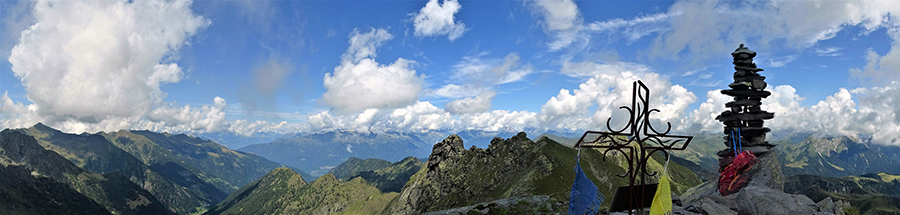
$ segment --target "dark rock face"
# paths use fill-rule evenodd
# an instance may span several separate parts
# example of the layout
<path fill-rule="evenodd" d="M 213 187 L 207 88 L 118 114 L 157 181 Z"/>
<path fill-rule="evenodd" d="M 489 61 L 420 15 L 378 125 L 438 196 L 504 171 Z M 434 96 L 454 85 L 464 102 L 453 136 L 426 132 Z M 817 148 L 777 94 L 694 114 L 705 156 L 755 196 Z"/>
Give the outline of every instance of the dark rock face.
<path fill-rule="evenodd" d="M 428 161 L 426 165 L 430 170 L 434 170 L 439 171 L 439 165 L 443 162 L 453 162 L 459 158 L 461 154 L 465 151 L 462 140 L 459 136 L 455 135 L 451 135 L 446 139 L 439 143 L 433 146 L 433 153 L 429 157 Z"/>

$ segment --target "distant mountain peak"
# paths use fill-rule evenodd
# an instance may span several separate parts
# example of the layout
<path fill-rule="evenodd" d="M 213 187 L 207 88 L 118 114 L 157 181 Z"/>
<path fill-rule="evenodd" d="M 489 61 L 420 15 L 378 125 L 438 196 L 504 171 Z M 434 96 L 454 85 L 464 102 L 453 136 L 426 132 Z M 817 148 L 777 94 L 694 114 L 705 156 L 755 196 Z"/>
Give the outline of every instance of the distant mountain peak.
<path fill-rule="evenodd" d="M 44 132 L 61 133 L 63 133 L 59 130 L 57 130 L 44 124 L 40 122 L 39 122 L 33 126 L 32 127 L 33 129 Z"/>

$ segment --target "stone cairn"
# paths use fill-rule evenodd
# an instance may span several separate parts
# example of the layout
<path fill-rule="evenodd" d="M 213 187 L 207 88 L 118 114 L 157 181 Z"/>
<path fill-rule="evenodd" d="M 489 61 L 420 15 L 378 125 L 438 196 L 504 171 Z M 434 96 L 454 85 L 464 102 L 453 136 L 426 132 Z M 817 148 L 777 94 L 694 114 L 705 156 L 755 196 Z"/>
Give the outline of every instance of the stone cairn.
<path fill-rule="evenodd" d="M 743 151 L 749 151 L 758 156 L 771 152 L 773 145 L 766 142 L 766 133 L 771 130 L 763 126 L 765 120 L 774 118 L 774 114 L 760 109 L 761 99 L 768 97 L 771 93 L 764 90 L 767 85 L 765 78 L 757 73 L 764 70 L 758 67 L 752 62 L 757 53 L 750 50 L 742 44 L 732 53 L 735 72 L 733 76 L 734 82 L 728 85 L 731 89 L 722 90 L 721 93 L 733 97 L 734 101 L 729 102 L 724 105 L 730 109 L 723 112 L 715 119 L 724 123 L 725 144 L 728 148 L 717 153 L 721 158 L 734 157 L 735 147 Z"/>
<path fill-rule="evenodd" d="M 816 203 L 804 195 L 793 195 L 784 193 L 784 178 L 776 153 L 771 153 L 774 146 L 766 141 L 766 134 L 771 130 L 763 126 L 763 121 L 774 118 L 774 114 L 761 110 L 761 100 L 772 94 L 764 90 L 766 86 L 765 78 L 757 73 L 764 70 L 756 67 L 752 59 L 756 56 L 755 52 L 748 49 L 742 44 L 732 54 L 735 67 L 734 82 L 728 85 L 731 89 L 721 90 L 723 94 L 733 97 L 733 101 L 724 104 L 728 109 L 715 118 L 724 123 L 725 144 L 728 148 L 718 152 L 720 169 L 731 164 L 735 157 L 735 148 L 754 153 L 757 162 L 749 169 L 739 175 L 745 176 L 748 182 L 739 188 L 737 192 L 726 195 L 720 194 L 718 180 L 707 181 L 686 191 L 681 197 L 681 204 L 674 208 L 675 214 L 820 214 L 826 215 L 838 213 L 843 208 L 831 206 L 844 202 L 836 203 L 828 198 Z"/>

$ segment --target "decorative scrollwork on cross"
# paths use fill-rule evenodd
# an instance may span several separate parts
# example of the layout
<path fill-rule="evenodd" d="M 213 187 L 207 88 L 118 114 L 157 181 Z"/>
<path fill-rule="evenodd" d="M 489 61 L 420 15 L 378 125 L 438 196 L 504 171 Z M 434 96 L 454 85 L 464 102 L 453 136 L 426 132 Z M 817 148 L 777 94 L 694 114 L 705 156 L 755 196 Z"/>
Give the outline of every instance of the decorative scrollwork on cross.
<path fill-rule="evenodd" d="M 639 80 L 633 83 L 633 97 L 631 106 L 622 106 L 618 109 L 624 109 L 629 112 L 629 121 L 622 129 L 614 130 L 610 124 L 612 117 L 607 120 L 607 132 L 593 131 L 586 131 L 575 145 L 575 147 L 594 148 L 604 148 L 603 157 L 604 161 L 610 152 L 619 152 L 626 158 L 628 166 L 627 171 L 618 177 L 627 177 L 633 194 L 629 203 L 636 202 L 640 205 L 630 205 L 629 208 L 644 208 L 640 201 L 633 201 L 639 199 L 644 199 L 643 192 L 642 188 L 646 185 L 644 176 L 655 176 L 657 172 L 649 173 L 646 168 L 647 162 L 653 153 L 660 152 L 666 154 L 665 159 L 669 159 L 669 150 L 684 150 L 692 140 L 693 136 L 670 135 L 672 124 L 666 121 L 666 129 L 662 132 L 653 127 L 650 120 L 650 114 L 661 111 L 649 108 L 650 92 L 646 85 Z M 634 182 L 640 176 L 640 189 Z"/>

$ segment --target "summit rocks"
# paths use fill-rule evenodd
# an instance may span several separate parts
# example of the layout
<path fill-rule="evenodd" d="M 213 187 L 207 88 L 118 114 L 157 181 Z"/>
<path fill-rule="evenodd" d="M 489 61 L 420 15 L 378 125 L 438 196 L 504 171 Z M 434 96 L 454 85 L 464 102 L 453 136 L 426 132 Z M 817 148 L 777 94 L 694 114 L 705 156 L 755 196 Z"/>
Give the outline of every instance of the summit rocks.
<path fill-rule="evenodd" d="M 498 202 L 496 208 L 524 213 L 534 213 L 556 211 L 566 211 L 577 157 L 577 151 L 545 137 L 535 141 L 530 140 L 523 131 L 508 139 L 494 138 L 485 150 L 474 146 L 467 150 L 463 148 L 463 141 L 458 135 L 452 135 L 434 145 L 432 153 L 424 168 L 412 176 L 403 188 L 398 197 L 386 207 L 382 214 L 420 214 L 433 211 L 453 210 L 458 212 L 472 206 L 468 213 L 483 213 L 486 208 L 495 208 L 488 203 L 505 199 L 531 199 L 516 207 L 508 207 Z M 581 167 L 588 173 L 587 177 L 597 185 L 601 193 L 611 195 L 617 186 L 627 185 L 626 179 L 614 176 L 624 173 L 625 169 L 618 165 L 619 157 L 610 155 L 605 161 L 601 151 L 591 149 L 581 151 Z M 679 193 L 700 182 L 698 177 L 680 165 L 672 164 L 670 170 L 673 180 L 673 192 Z M 655 166 L 662 167 L 658 159 L 654 158 L 651 162 Z"/>

